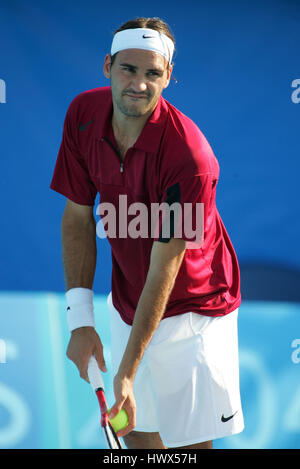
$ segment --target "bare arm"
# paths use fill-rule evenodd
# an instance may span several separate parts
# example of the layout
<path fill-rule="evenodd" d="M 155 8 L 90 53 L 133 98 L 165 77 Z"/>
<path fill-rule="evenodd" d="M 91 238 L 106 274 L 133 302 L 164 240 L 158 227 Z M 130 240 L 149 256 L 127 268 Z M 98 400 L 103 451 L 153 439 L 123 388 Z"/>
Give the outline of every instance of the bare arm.
<path fill-rule="evenodd" d="M 128 342 L 119 370 L 120 375 L 133 379 L 135 375 L 138 365 L 150 341 L 162 318 L 178 272 L 184 256 L 185 250 L 185 241 L 180 239 L 172 238 L 169 243 L 154 242 L 151 254 L 150 266 L 144 287 L 138 303 L 131 332 Z"/>
<path fill-rule="evenodd" d="M 65 277 L 66 290 L 77 287 L 83 287 L 92 289 L 96 265 L 97 254 L 96 241 L 96 229 L 95 220 L 93 214 L 93 207 L 89 206 L 78 205 L 68 199 L 66 205 L 63 216 L 61 226 L 63 262 Z"/>
<path fill-rule="evenodd" d="M 67 291 L 73 288 L 82 287 L 92 289 L 95 273 L 97 256 L 96 239 L 96 226 L 93 214 L 93 207 L 80 205 L 73 202 L 68 199 L 66 205 L 61 225 L 63 262 L 66 288 Z M 93 327 L 81 327 L 72 331 L 67 351 L 68 358 L 74 362 L 78 369 L 81 377 L 88 381 L 87 370 L 88 362 L 91 355 L 94 354 L 102 371 L 106 371 L 101 340 Z"/>
<path fill-rule="evenodd" d="M 151 254 L 150 266 L 145 284 L 136 309 L 134 320 L 126 348 L 117 374 L 114 380 L 114 389 L 116 401 L 111 411 L 111 417 L 115 416 L 123 407 L 126 410 L 129 418 L 129 425 L 118 433 L 119 436 L 123 437 L 134 429 L 136 422 L 136 409 L 135 400 L 133 392 L 133 382 L 138 366 L 149 343 L 162 318 L 177 275 L 185 253 L 185 241 L 180 239 L 172 238 L 169 243 L 154 242 Z"/>

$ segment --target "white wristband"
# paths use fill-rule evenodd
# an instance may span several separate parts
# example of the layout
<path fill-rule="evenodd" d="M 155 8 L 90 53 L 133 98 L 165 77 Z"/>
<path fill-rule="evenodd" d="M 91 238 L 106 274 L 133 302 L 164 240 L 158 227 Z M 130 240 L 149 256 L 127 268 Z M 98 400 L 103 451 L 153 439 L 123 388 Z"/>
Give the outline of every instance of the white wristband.
<path fill-rule="evenodd" d="M 66 292 L 67 310 L 67 321 L 70 333 L 77 328 L 89 326 L 95 328 L 94 308 L 93 303 L 93 291 L 86 288 L 79 287 L 77 288 L 72 288 Z"/>

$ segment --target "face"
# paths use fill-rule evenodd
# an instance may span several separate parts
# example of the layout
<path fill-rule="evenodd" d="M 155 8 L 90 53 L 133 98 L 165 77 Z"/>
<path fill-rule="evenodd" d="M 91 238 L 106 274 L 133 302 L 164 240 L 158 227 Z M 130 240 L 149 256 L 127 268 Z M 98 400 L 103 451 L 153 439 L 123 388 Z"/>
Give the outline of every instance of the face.
<path fill-rule="evenodd" d="M 107 54 L 104 64 L 104 73 L 107 78 L 110 78 L 112 94 L 114 105 L 120 113 L 128 117 L 140 117 L 149 114 L 153 111 L 164 88 L 168 86 L 170 79 L 172 69 L 168 70 L 167 61 L 163 56 L 155 52 L 138 49 L 127 49 L 117 53 L 115 60 L 111 67 L 111 56 Z"/>

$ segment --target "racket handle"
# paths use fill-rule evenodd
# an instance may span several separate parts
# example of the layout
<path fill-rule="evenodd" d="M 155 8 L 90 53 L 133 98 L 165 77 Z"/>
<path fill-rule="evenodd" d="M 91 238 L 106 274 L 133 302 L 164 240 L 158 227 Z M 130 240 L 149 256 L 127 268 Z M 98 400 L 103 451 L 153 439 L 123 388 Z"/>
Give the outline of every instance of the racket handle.
<path fill-rule="evenodd" d="M 97 362 L 94 356 L 91 356 L 89 361 L 88 368 L 88 375 L 90 383 L 93 389 L 96 390 L 99 388 L 102 388 L 104 392 L 104 384 L 100 370 Z"/>

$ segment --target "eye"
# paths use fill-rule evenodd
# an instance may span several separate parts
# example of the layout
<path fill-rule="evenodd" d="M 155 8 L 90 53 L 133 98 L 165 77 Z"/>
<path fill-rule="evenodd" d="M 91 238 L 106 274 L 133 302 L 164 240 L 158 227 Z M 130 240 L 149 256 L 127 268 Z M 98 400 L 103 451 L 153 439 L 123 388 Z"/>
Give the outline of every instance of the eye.
<path fill-rule="evenodd" d="M 123 68 L 122 66 L 122 70 L 132 73 L 134 72 L 134 69 L 129 67 L 124 66 Z"/>
<path fill-rule="evenodd" d="M 163 72 L 162 72 L 158 70 L 152 70 L 154 71 L 149 71 L 147 74 L 148 77 L 153 79 L 156 80 L 156 78 L 160 78 L 163 77 Z"/>

